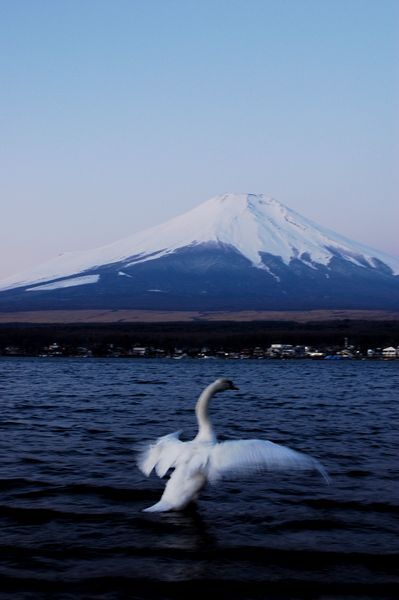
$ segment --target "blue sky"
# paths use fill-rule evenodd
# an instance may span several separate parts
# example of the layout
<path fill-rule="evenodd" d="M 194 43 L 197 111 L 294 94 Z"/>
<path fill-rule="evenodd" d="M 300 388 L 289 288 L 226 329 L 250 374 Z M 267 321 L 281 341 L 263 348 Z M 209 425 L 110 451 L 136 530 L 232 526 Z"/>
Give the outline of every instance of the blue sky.
<path fill-rule="evenodd" d="M 0 277 L 17 272 L 65 251 L 85 249 L 111 242 L 187 210 L 214 195 L 226 192 L 261 192 L 269 194 L 305 216 L 346 236 L 399 256 L 398 228 L 399 224 L 399 1 L 387 0 L 0 0 L 0 144 L 1 164 Z"/>

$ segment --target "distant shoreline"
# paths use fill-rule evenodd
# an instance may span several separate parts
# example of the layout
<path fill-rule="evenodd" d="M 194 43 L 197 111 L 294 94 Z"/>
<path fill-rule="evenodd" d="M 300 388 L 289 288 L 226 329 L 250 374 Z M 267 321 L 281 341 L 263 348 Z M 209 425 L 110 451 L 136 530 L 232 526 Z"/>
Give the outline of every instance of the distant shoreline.
<path fill-rule="evenodd" d="M 172 355 L 179 351 L 197 355 L 205 348 L 212 352 L 236 352 L 255 355 L 274 344 L 286 344 L 294 346 L 306 346 L 330 355 L 347 348 L 353 348 L 353 354 L 366 356 L 369 349 L 375 349 L 377 353 L 388 347 L 399 348 L 399 319 L 389 313 L 374 315 L 374 319 L 348 318 L 348 313 L 339 313 L 325 320 L 317 320 L 314 313 L 311 318 L 303 313 L 303 321 L 285 318 L 270 320 L 215 320 L 195 319 L 184 321 L 146 321 L 129 322 L 120 320 L 99 322 L 89 322 L 85 321 L 73 323 L 57 322 L 0 322 L 0 355 L 14 354 L 33 355 L 48 354 L 50 346 L 60 345 L 62 355 L 125 356 L 136 356 L 140 348 L 146 348 L 144 354 L 156 356 Z"/>

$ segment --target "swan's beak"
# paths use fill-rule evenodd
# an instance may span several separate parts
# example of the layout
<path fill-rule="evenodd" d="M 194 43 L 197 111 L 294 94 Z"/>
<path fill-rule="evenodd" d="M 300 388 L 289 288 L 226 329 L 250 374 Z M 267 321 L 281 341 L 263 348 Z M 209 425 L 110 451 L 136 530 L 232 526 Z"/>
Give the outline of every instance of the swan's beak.
<path fill-rule="evenodd" d="M 239 390 L 239 387 L 234 384 L 232 384 L 230 389 L 235 390 Z"/>

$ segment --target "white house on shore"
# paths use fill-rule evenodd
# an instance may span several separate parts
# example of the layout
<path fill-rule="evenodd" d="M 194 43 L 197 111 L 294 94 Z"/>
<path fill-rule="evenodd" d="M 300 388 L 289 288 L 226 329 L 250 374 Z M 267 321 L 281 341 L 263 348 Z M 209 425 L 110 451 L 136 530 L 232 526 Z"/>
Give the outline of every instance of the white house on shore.
<path fill-rule="evenodd" d="M 399 348 L 395 348 L 392 346 L 388 347 L 387 347 L 382 350 L 382 356 L 385 358 L 397 358 L 399 355 Z"/>

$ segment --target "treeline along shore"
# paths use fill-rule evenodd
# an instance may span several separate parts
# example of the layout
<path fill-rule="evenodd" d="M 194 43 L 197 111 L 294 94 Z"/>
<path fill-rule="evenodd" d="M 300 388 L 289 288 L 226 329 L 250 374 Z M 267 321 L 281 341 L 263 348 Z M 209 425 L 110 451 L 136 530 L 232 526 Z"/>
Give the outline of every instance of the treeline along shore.
<path fill-rule="evenodd" d="M 322 322 L 257 321 L 245 322 L 169 322 L 147 323 L 33 324 L 0 324 L 0 355 L 39 355 L 52 344 L 56 344 L 61 348 L 64 355 L 76 355 L 87 349 L 93 356 L 105 356 L 110 354 L 110 348 L 119 349 L 123 355 L 135 347 L 142 347 L 163 350 L 166 354 L 173 353 L 177 349 L 187 352 L 199 352 L 204 348 L 214 351 L 238 352 L 244 349 L 266 348 L 274 344 L 289 344 L 295 346 L 308 346 L 328 352 L 347 347 L 355 348 L 363 354 L 370 348 L 376 349 L 388 346 L 399 347 L 399 320 L 375 321 L 342 319 Z"/>

